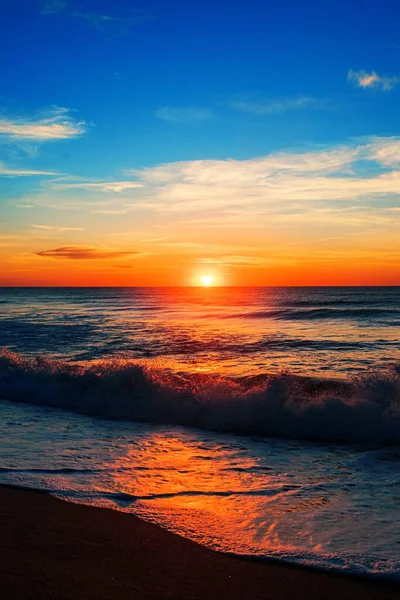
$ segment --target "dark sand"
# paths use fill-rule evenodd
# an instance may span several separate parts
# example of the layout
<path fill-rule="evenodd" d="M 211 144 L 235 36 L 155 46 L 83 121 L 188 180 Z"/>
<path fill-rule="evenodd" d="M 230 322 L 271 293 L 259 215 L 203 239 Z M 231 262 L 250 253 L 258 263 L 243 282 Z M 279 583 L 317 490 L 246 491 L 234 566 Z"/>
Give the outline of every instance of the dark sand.
<path fill-rule="evenodd" d="M 270 562 L 260 562 L 235 558 L 214 552 L 129 515 L 111 510 L 81 506 L 64 502 L 44 494 L 0 486 L 0 600 L 19 599 L 89 599 L 186 599 L 257 600 L 263 598 L 274 600 L 348 600 L 400 598 L 400 586 L 321 572 Z"/>

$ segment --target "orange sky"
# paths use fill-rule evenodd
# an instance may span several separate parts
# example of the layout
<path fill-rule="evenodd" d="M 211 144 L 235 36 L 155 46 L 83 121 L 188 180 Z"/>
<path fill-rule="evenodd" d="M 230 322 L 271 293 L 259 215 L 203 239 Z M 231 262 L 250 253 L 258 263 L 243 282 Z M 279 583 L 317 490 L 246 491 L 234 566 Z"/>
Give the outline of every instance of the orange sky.
<path fill-rule="evenodd" d="M 247 160 L 210 160 L 169 163 L 125 174 L 125 179 L 87 180 L 70 176 L 46 176 L 37 183 L 31 175 L 17 198 L 5 197 L 0 230 L 1 286 L 82 286 L 175 286 L 198 285 L 202 275 L 213 275 L 215 285 L 400 285 L 400 211 L 398 204 L 400 173 L 396 168 L 400 150 L 400 141 L 392 138 L 380 138 L 363 143 L 306 152 L 284 152 Z"/>
<path fill-rule="evenodd" d="M 372 259 L 362 262 L 355 260 L 314 260 L 300 256 L 290 264 L 277 262 L 269 265 L 245 265 L 220 263 L 216 257 L 205 264 L 196 256 L 184 256 L 175 254 L 155 255 L 139 256 L 134 261 L 125 264 L 119 260 L 86 260 L 56 259 L 43 262 L 30 256 L 21 257 L 15 269 L 15 261 L 6 262 L 1 271 L 1 285 L 8 286 L 170 286 L 202 285 L 201 279 L 202 275 L 212 275 L 214 285 L 242 286 L 319 285 L 400 285 L 398 264 L 388 264 Z"/>

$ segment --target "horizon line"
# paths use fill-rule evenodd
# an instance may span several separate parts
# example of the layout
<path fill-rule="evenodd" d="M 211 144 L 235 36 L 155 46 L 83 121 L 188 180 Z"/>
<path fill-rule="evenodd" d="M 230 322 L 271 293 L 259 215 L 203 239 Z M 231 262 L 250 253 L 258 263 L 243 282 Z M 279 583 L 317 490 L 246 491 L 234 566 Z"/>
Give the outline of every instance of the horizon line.
<path fill-rule="evenodd" d="M 339 284 L 331 285 L 327 284 L 313 285 L 231 285 L 220 285 L 207 286 L 201 285 L 126 285 L 121 286 L 113 285 L 37 285 L 0 285 L 0 289 L 209 289 L 222 289 L 255 288 L 263 289 L 270 288 L 400 288 L 400 283 L 398 284 L 369 284 L 353 285 Z"/>

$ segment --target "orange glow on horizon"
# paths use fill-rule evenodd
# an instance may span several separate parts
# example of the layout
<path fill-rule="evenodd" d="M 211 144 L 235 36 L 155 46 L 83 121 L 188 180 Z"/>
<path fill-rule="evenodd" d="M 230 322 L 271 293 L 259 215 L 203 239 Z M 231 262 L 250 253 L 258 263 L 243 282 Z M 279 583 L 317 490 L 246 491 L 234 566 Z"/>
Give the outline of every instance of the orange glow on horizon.
<path fill-rule="evenodd" d="M 272 244 L 266 259 L 266 253 L 244 251 L 239 260 L 220 254 L 209 255 L 190 251 L 178 253 L 171 248 L 163 253 L 159 247 L 148 244 L 146 250 L 131 258 L 105 259 L 84 259 L 58 258 L 37 255 L 33 247 L 31 251 L 2 248 L 2 267 L 0 273 L 0 286 L 28 286 L 139 287 L 178 287 L 195 286 L 205 288 L 215 288 L 223 286 L 337 286 L 400 285 L 400 273 L 397 263 L 387 250 L 385 258 L 378 253 L 359 257 L 352 247 L 346 253 L 312 254 L 310 250 L 291 249 L 286 254 L 281 250 L 273 252 Z"/>

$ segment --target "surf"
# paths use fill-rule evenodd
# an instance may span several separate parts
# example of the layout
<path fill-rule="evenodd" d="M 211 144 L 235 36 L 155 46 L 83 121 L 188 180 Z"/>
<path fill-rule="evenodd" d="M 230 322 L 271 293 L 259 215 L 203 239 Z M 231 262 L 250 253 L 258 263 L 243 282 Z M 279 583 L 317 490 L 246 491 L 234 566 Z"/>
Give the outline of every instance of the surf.
<path fill-rule="evenodd" d="M 4 350 L 0 354 L 0 399 L 55 408 L 106 419 L 148 422 L 195 427 L 206 430 L 252 435 L 347 443 L 370 443 L 386 445 L 400 444 L 400 365 L 395 364 L 385 369 L 370 370 L 361 375 L 343 379 L 312 378 L 292 374 L 288 371 L 270 374 L 237 378 L 193 372 L 174 372 L 161 366 L 148 366 L 128 360 L 117 359 L 101 360 L 94 363 L 70 362 L 43 357 L 31 358 Z"/>

